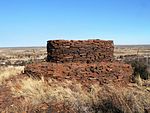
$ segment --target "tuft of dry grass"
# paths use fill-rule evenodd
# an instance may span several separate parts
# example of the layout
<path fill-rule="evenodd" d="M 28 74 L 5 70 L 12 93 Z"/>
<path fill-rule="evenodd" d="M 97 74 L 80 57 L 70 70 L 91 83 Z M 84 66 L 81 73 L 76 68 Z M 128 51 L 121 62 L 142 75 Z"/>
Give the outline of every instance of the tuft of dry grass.
<path fill-rule="evenodd" d="M 10 66 L 6 67 L 0 67 L 0 85 L 2 85 L 5 81 L 5 80 L 10 78 L 11 77 L 16 76 L 16 75 L 21 73 L 24 69 L 24 66 L 19 66 L 15 67 L 13 66 Z"/>

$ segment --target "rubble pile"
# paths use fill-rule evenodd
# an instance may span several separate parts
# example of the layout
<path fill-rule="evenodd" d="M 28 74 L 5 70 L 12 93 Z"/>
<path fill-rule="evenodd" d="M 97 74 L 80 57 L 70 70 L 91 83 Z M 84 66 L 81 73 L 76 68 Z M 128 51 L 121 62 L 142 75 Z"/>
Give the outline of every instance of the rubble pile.
<path fill-rule="evenodd" d="M 92 63 L 52 63 L 42 62 L 44 63 L 32 64 L 31 64 L 25 67 L 25 73 L 26 73 L 30 76 L 34 77 L 35 78 L 42 78 L 42 77 L 46 78 L 46 79 L 50 77 L 58 80 L 62 80 L 66 79 L 71 80 L 75 79 L 80 81 L 89 83 L 90 82 L 95 82 L 97 81 L 101 83 L 101 84 L 105 83 L 121 81 L 124 81 L 128 82 L 129 80 L 129 78 L 132 74 L 132 69 L 130 65 L 121 63 L 119 62 L 110 62 Z"/>
<path fill-rule="evenodd" d="M 93 62 L 110 61 L 113 59 L 114 46 L 113 41 L 95 40 L 76 40 L 78 41 L 72 40 L 68 40 L 70 41 L 64 40 L 51 40 L 47 42 L 47 61 L 52 62 L 85 62 L 89 63 Z"/>

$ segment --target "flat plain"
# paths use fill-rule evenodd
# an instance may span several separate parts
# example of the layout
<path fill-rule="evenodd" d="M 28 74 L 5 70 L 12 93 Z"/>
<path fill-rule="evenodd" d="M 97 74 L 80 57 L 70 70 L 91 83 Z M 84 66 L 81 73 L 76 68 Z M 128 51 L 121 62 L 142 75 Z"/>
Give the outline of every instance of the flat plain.
<path fill-rule="evenodd" d="M 5 47 L 7 48 L 0 48 L 0 64 L 3 65 L 6 63 L 6 65 L 9 61 L 10 64 L 14 64 L 22 61 L 26 63 L 32 60 L 44 60 L 42 59 L 46 58 L 47 54 L 46 47 L 7 47 L 9 48 Z M 116 57 L 128 55 L 135 55 L 150 56 L 150 45 L 115 45 L 114 52 L 114 56 Z"/>

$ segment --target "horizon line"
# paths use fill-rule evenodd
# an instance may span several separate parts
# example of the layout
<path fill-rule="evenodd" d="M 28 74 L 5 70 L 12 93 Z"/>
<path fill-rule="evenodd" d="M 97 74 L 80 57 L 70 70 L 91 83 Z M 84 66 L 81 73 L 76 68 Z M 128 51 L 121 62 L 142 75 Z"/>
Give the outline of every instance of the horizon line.
<path fill-rule="evenodd" d="M 34 46 L 0 46 L 0 48 L 37 48 L 41 47 L 39 48 L 43 47 L 42 48 L 47 46 L 42 45 L 40 46 L 41 45 L 38 46 L 34 45 L 36 46 L 32 45 Z M 114 46 L 150 46 L 150 44 L 114 44 Z"/>

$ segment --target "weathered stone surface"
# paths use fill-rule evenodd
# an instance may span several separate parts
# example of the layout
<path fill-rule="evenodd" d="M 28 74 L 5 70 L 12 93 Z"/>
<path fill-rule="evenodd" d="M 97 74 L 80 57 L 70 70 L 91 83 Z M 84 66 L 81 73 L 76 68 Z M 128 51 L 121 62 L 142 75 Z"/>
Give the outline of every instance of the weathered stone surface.
<path fill-rule="evenodd" d="M 89 63 L 93 62 L 110 61 L 113 59 L 114 46 L 113 41 L 95 40 L 76 40 L 78 41 L 72 40 L 50 40 L 48 41 L 47 42 L 47 61 L 52 62 L 85 62 Z"/>
<path fill-rule="evenodd" d="M 68 79 L 74 79 L 85 82 L 86 81 L 88 83 L 97 81 L 101 83 L 105 83 L 118 81 L 122 81 L 129 82 L 129 78 L 132 74 L 132 69 L 130 65 L 119 62 L 110 62 L 92 63 L 79 63 L 81 62 L 75 63 L 50 63 L 44 62 L 46 63 L 33 64 L 27 65 L 25 68 L 25 73 L 36 78 L 40 78 L 43 76 L 44 78 L 48 78 L 48 77 L 57 79 L 61 80 Z"/>

